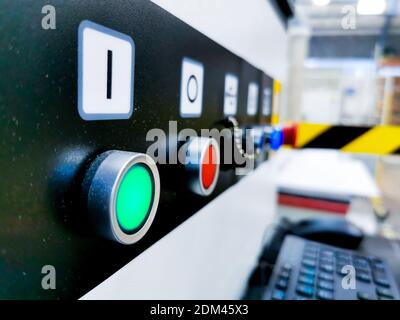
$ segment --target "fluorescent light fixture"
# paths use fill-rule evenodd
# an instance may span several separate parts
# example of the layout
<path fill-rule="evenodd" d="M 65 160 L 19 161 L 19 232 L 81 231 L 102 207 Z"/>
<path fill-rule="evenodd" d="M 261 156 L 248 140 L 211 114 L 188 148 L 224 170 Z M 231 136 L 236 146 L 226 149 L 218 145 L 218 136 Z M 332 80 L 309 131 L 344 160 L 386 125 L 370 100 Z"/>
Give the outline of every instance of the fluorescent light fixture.
<path fill-rule="evenodd" d="M 386 0 L 358 0 L 357 9 L 357 13 L 360 15 L 380 15 L 384 13 L 386 9 Z"/>
<path fill-rule="evenodd" d="M 329 4 L 330 2 L 330 0 L 312 0 L 313 4 L 317 6 L 325 6 Z"/>

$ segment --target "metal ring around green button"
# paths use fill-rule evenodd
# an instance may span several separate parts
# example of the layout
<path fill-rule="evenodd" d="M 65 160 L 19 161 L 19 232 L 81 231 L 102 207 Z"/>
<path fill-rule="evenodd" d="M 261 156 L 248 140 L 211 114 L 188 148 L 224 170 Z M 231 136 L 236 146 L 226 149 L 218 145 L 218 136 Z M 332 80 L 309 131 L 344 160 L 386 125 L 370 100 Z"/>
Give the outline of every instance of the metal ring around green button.
<path fill-rule="evenodd" d="M 153 159 L 146 154 L 113 150 L 100 155 L 98 163 L 94 164 L 94 173 L 88 192 L 88 199 L 87 204 L 90 218 L 97 232 L 106 237 L 124 244 L 132 244 L 140 240 L 148 231 L 154 219 L 158 205 L 160 193 L 160 180 L 157 167 Z"/>

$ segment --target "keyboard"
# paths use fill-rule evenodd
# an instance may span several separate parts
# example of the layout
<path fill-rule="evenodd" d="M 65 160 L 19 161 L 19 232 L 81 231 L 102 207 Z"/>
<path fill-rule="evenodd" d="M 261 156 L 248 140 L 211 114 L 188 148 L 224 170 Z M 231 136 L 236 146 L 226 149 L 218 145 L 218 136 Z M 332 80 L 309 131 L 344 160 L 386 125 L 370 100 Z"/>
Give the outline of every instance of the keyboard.
<path fill-rule="evenodd" d="M 280 251 L 263 299 L 271 300 L 373 300 L 382 299 L 386 300 L 399 299 L 399 291 L 391 271 L 384 260 L 375 256 L 369 256 L 361 255 L 356 252 L 331 246 L 289 235 L 285 239 Z"/>

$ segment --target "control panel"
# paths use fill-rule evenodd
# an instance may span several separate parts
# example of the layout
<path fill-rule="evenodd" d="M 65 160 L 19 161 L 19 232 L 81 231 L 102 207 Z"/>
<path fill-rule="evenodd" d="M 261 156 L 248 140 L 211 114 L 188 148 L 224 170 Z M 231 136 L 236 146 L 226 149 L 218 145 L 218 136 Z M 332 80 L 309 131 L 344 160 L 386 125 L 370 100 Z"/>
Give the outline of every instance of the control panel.
<path fill-rule="evenodd" d="M 266 158 L 269 150 L 279 148 L 283 140 L 280 129 L 270 127 L 273 79 L 261 71 L 149 1 L 77 1 L 57 2 L 54 11 L 43 11 L 46 1 L 5 1 L 0 2 L 0 12 L 11 13 L 0 20 L 0 36 L 4 44 L 0 49 L 2 76 L 0 80 L 0 173 L 0 239 L 1 247 L 0 298 L 75 298 L 80 297 L 115 272 L 200 209 Z M 56 287 L 44 290 L 42 282 L 49 266 L 56 270 Z M 51 12 L 55 15 L 55 27 L 44 28 L 42 19 L 52 19 Z"/>

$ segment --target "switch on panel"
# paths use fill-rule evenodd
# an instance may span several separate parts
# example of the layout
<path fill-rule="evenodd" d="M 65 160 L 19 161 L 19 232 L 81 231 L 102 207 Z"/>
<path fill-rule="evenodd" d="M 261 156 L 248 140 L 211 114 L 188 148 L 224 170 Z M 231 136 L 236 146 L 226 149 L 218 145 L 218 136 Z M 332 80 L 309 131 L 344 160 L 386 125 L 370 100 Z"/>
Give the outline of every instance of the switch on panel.
<path fill-rule="evenodd" d="M 237 111 L 238 92 L 239 82 L 238 78 L 237 76 L 233 74 L 227 73 L 225 76 L 224 98 L 224 114 L 227 116 L 232 115 L 236 115 Z"/>
<path fill-rule="evenodd" d="M 185 153 L 185 170 L 188 176 L 188 186 L 191 191 L 202 196 L 207 196 L 211 194 L 215 188 L 219 175 L 220 153 L 219 147 L 217 142 L 214 138 L 200 137 L 193 137 L 182 146 Z"/>
<path fill-rule="evenodd" d="M 142 238 L 150 228 L 156 213 L 160 194 L 160 182 L 158 170 L 153 159 L 146 154 L 113 150 L 100 154 L 92 163 L 87 171 L 84 182 L 84 189 L 87 196 L 87 207 L 90 219 L 96 231 L 104 237 L 117 241 L 123 244 L 133 244 Z"/>
<path fill-rule="evenodd" d="M 240 127 L 238 122 L 236 118 L 232 116 L 228 116 L 228 117 L 218 122 L 217 126 L 223 133 L 223 141 L 221 144 L 221 170 L 228 170 L 241 167 L 245 167 L 248 161 L 250 161 L 254 158 L 250 148 L 246 148 L 246 133 L 244 129 Z"/>
<path fill-rule="evenodd" d="M 255 116 L 257 114 L 258 108 L 258 104 L 259 88 L 258 84 L 254 82 L 250 82 L 248 87 L 247 106 L 247 115 L 251 116 Z"/>
<path fill-rule="evenodd" d="M 251 129 L 254 142 L 254 146 L 256 151 L 261 152 L 268 150 L 268 149 L 276 151 L 282 146 L 283 142 L 283 132 L 280 126 L 261 125 L 257 125 L 248 129 Z"/>

